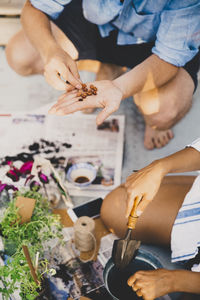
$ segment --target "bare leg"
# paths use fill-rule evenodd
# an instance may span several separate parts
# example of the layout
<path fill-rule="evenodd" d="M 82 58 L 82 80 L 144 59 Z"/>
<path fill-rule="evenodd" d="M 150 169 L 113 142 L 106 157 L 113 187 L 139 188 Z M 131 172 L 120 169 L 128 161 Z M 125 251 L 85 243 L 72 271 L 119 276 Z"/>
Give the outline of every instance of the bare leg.
<path fill-rule="evenodd" d="M 6 48 L 6 55 L 8 63 L 18 74 L 25 76 L 35 74 L 43 74 L 43 69 L 44 65 L 39 53 L 32 45 L 28 39 L 23 29 L 11 38 Z M 58 43 L 73 59 L 77 59 L 78 55 L 78 51 L 72 43 L 66 36 L 55 24 L 51 23 L 52 31 L 55 38 Z"/>
<path fill-rule="evenodd" d="M 181 67 L 176 77 L 166 84 L 158 89 L 156 88 L 148 92 L 138 94 L 134 96 L 134 99 L 136 104 L 143 115 L 146 123 L 146 127 L 144 139 L 144 144 L 147 149 L 160 148 L 166 145 L 170 140 L 174 136 L 170 128 L 185 116 L 192 104 L 192 97 L 194 89 L 194 84 L 189 74 Z"/>
<path fill-rule="evenodd" d="M 170 245 L 172 227 L 178 211 L 181 206 L 185 196 L 191 187 L 195 177 L 191 176 L 167 176 L 164 180 L 156 196 L 138 220 L 136 228 L 133 232 L 134 238 L 143 242 L 161 245 Z M 127 228 L 127 219 L 125 218 L 126 200 L 127 197 L 126 190 L 123 185 L 112 191 L 104 200 L 101 211 L 101 217 L 106 226 L 113 232 L 115 232 L 119 237 L 123 237 Z"/>
<path fill-rule="evenodd" d="M 6 52 L 7 60 L 10 66 L 18 73 L 25 76 L 35 74 L 43 74 L 43 62 L 37 50 L 32 46 L 25 33 L 23 29 L 11 38 L 6 48 Z M 74 45 L 60 29 L 53 23 L 51 23 L 52 32 L 55 38 L 58 43 L 62 48 L 64 50 L 76 61 L 78 57 L 78 52 Z M 124 68 L 111 64 L 105 64 L 101 63 L 97 75 L 96 80 L 100 80 L 109 79 L 111 80 L 119 76 L 124 72 Z"/>

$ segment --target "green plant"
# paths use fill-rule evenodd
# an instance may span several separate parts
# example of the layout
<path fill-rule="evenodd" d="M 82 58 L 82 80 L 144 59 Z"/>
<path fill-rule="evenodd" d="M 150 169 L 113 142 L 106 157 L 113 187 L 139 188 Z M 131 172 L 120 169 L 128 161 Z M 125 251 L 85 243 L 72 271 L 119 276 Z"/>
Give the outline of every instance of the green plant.
<path fill-rule="evenodd" d="M 30 300 L 34 299 L 39 295 L 39 291 L 41 287 L 36 284 L 31 275 L 30 270 L 22 249 L 22 245 L 27 246 L 32 260 L 34 262 L 37 252 L 39 252 L 40 258 L 37 271 L 37 276 L 40 282 L 41 281 L 45 273 L 49 274 L 53 271 L 48 267 L 48 261 L 44 257 L 44 243 L 56 238 L 61 241 L 62 237 L 61 231 L 62 229 L 59 216 L 52 213 L 49 208 L 49 203 L 41 194 L 36 191 L 29 191 L 25 192 L 17 192 L 5 212 L 0 224 L 2 236 L 5 244 L 11 243 L 13 248 L 15 247 L 14 253 L 9 257 L 5 265 L 0 267 L 0 278 L 4 286 L 5 287 L 0 287 L 0 292 L 3 299 L 9 299 L 10 295 L 20 288 L 20 295 L 22 299 Z M 36 199 L 36 203 L 30 222 L 26 223 L 20 224 L 20 219 L 18 214 L 18 210 L 15 205 L 17 196 L 21 196 Z"/>

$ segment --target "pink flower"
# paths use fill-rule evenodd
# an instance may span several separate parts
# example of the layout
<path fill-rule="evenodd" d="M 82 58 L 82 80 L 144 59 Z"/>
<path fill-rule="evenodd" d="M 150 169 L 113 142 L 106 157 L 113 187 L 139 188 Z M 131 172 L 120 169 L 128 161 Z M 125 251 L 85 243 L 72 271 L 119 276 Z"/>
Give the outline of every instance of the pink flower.
<path fill-rule="evenodd" d="M 11 189 L 14 191 L 17 191 L 19 189 L 17 188 L 13 185 L 3 184 L 0 180 L 0 194 L 3 190 L 7 190 L 7 191 Z"/>
<path fill-rule="evenodd" d="M 25 162 L 21 167 L 19 171 L 21 174 L 29 174 L 31 172 L 33 164 L 33 161 L 27 161 L 29 162 Z"/>
<path fill-rule="evenodd" d="M 36 181 L 32 181 L 30 185 L 30 189 L 33 190 L 34 188 L 37 192 L 39 190 L 41 186 L 40 186 L 39 182 Z"/>
<path fill-rule="evenodd" d="M 19 181 L 20 173 L 15 170 L 18 170 L 14 168 L 10 170 L 5 174 L 10 178 L 14 181 L 14 182 Z"/>
<path fill-rule="evenodd" d="M 40 180 L 43 184 L 45 184 L 49 183 L 49 179 L 48 178 L 45 174 L 40 171 L 38 174 L 38 176 Z"/>

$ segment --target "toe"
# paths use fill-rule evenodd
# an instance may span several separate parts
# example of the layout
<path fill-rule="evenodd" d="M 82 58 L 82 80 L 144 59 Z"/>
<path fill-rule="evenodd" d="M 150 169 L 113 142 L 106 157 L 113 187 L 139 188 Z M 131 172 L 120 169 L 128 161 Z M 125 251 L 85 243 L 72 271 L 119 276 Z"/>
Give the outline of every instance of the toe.
<path fill-rule="evenodd" d="M 165 132 L 161 134 L 160 139 L 162 146 L 166 146 L 164 145 L 168 144 L 169 140 L 169 138 L 167 134 L 167 132 L 166 134 Z"/>
<path fill-rule="evenodd" d="M 155 147 L 152 139 L 144 139 L 144 145 L 146 149 L 151 150 L 155 148 L 153 147 Z"/>
<path fill-rule="evenodd" d="M 171 130 L 167 130 L 167 135 L 169 139 L 172 139 L 174 136 L 173 131 Z"/>
<path fill-rule="evenodd" d="M 144 145 L 146 149 L 151 150 L 155 148 L 155 146 L 153 142 L 153 136 L 152 134 L 153 130 L 150 126 L 146 125 L 144 137 Z"/>
<path fill-rule="evenodd" d="M 162 146 L 162 145 L 161 141 L 159 137 L 154 137 L 153 139 L 155 147 L 157 148 L 161 148 Z"/>

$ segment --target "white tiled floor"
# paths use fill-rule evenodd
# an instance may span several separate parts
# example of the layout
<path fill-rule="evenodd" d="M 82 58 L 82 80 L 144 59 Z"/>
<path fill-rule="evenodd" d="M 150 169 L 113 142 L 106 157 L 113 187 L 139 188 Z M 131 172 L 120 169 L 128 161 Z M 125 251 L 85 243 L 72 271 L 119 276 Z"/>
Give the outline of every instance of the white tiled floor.
<path fill-rule="evenodd" d="M 132 170 L 141 168 L 155 159 L 168 155 L 182 148 L 193 140 L 200 136 L 200 86 L 194 96 L 194 100 L 192 108 L 185 118 L 178 123 L 174 128 L 175 137 L 167 146 L 161 149 L 150 151 L 146 150 L 143 145 L 144 124 L 142 119 L 131 99 L 131 98 L 123 102 L 117 114 L 126 114 L 126 128 L 125 137 L 124 158 L 122 174 L 122 181 L 129 175 Z M 21 77 L 11 70 L 8 66 L 5 58 L 5 54 L 3 48 L 0 48 L 0 112 L 8 111 L 12 112 L 17 111 L 29 111 L 37 109 L 56 100 L 60 93 L 61 92 L 56 91 L 47 84 L 42 76 Z M 94 80 L 94 74 L 90 73 L 82 72 L 83 81 Z"/>

